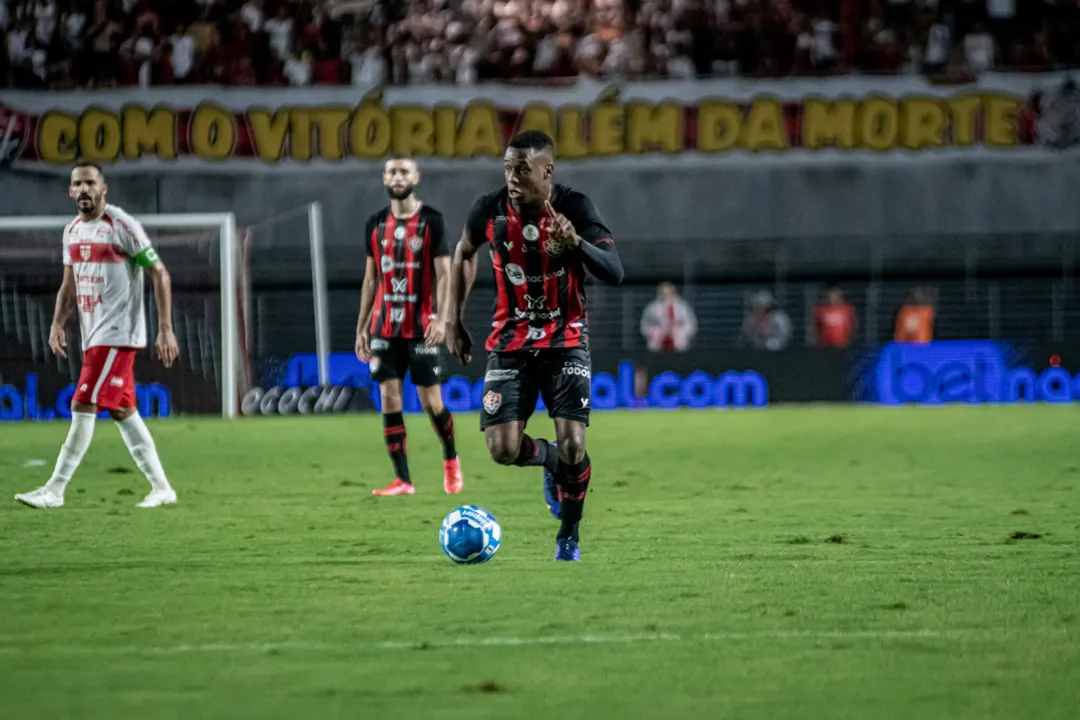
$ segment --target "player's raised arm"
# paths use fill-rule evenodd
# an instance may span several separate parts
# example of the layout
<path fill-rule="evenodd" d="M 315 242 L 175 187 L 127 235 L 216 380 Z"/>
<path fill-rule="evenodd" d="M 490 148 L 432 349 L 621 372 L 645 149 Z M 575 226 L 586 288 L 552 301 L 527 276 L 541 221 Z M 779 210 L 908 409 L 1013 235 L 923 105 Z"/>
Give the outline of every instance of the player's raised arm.
<path fill-rule="evenodd" d="M 66 262 L 61 286 L 57 294 L 53 320 L 50 330 L 49 343 L 50 347 L 55 354 L 63 358 L 67 358 L 66 324 L 76 306 L 76 287 L 75 278 L 72 266 Z"/>
<path fill-rule="evenodd" d="M 556 212 L 549 200 L 544 207 L 552 224 L 552 234 L 561 243 L 579 248 L 584 266 L 598 279 L 609 284 L 617 285 L 621 283 L 624 277 L 624 270 L 611 234 L 592 202 L 584 195 L 578 194 L 565 215 Z"/>

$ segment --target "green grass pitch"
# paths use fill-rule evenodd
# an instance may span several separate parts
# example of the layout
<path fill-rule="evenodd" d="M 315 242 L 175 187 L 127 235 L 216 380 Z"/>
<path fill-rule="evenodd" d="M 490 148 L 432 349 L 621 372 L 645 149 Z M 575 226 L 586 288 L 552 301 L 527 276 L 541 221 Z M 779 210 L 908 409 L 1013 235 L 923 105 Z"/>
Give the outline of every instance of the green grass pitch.
<path fill-rule="evenodd" d="M 456 499 L 442 494 L 438 442 L 424 417 L 408 417 L 410 458 L 417 496 L 375 499 L 369 489 L 386 484 L 390 472 L 376 415 L 223 422 L 177 418 L 152 424 L 163 462 L 180 496 L 179 506 L 144 512 L 133 507 L 147 489 L 110 422 L 98 422 L 93 445 L 60 510 L 36 511 L 16 505 L 10 496 L 42 484 L 66 432 L 65 424 L 0 425 L 0 684 L 1 718 L 650 718 L 989 720 L 999 718 L 1075 719 L 1080 713 L 1080 407 L 885 409 L 819 407 L 753 411 L 596 414 L 588 439 L 595 470 L 582 530 L 583 563 L 553 564 L 555 524 L 543 505 L 540 472 L 492 465 L 473 417 L 456 418 L 466 491 Z M 503 546 L 487 566 L 456 567 L 441 554 L 436 535 L 444 513 L 466 502 L 485 506 L 503 523 Z M 533 431 L 548 435 L 549 421 L 538 416 Z"/>

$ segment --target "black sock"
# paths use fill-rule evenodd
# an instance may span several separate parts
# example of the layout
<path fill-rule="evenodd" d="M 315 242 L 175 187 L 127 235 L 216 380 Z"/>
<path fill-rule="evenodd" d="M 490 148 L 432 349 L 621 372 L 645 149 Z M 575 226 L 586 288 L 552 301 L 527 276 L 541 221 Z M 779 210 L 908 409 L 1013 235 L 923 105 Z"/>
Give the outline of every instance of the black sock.
<path fill-rule="evenodd" d="M 570 538 L 578 542 L 578 528 L 583 512 L 583 508 L 591 476 L 591 462 L 587 454 L 579 464 L 568 464 L 559 460 L 556 475 L 556 482 L 559 488 L 560 504 L 560 528 L 556 539 Z"/>
<path fill-rule="evenodd" d="M 391 459 L 396 477 L 411 484 L 406 455 L 406 431 L 402 412 L 383 414 L 384 426 L 384 436 L 388 452 Z"/>
<path fill-rule="evenodd" d="M 440 413 L 430 416 L 431 421 L 443 445 L 444 451 L 444 460 L 452 460 L 457 457 L 455 444 L 454 423 L 452 414 L 448 409 L 444 408 Z"/>
<path fill-rule="evenodd" d="M 557 471 L 558 457 L 555 451 L 546 440 L 534 439 L 527 435 L 523 435 L 518 456 L 513 465 L 525 467 L 534 466 L 542 466 L 553 473 Z"/>

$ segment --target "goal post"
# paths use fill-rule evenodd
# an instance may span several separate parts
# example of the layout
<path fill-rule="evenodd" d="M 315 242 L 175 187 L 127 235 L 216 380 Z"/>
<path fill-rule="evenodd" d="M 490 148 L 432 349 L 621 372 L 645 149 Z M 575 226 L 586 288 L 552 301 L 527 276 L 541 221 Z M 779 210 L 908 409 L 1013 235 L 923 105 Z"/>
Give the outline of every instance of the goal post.
<path fill-rule="evenodd" d="M 251 384 L 251 348 L 242 333 L 251 333 L 252 293 L 250 267 L 252 246 L 259 247 L 260 234 L 273 235 L 274 217 L 247 228 L 239 228 L 234 213 L 214 213 L 133 214 L 163 252 L 162 257 L 174 278 L 174 324 L 183 355 L 185 343 L 199 346 L 189 352 L 194 360 L 210 367 L 206 376 L 219 380 L 221 417 L 234 419 L 238 414 L 242 372 L 246 383 Z M 41 289 L 48 283 L 54 296 L 56 271 L 62 246 L 60 234 L 75 215 L 63 216 L 0 216 L 0 277 L 8 288 L 29 282 Z M 286 212 L 281 217 L 294 217 L 297 222 L 276 230 L 279 235 L 289 234 L 292 243 L 310 254 L 314 312 L 313 323 L 320 384 L 327 384 L 330 334 L 324 251 L 322 206 L 317 201 Z M 193 274 L 209 290 L 218 279 L 220 298 L 220 336 L 216 339 L 211 316 L 197 318 L 198 324 L 180 318 L 176 285 L 182 274 Z M 35 303 L 52 316 L 49 295 L 40 292 L 35 295 Z M 182 269 L 170 263 L 170 247 L 183 254 L 187 265 Z M 212 309 L 212 303 L 202 303 L 199 311 Z M 302 234 L 309 235 L 305 244 L 297 242 Z M 150 312 L 147 321 L 153 323 L 157 314 Z"/>

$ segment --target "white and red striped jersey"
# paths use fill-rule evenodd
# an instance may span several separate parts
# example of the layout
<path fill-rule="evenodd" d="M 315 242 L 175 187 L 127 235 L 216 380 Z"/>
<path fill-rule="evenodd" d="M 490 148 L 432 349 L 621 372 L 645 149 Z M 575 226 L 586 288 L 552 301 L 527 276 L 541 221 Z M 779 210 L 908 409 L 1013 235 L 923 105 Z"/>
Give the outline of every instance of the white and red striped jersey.
<path fill-rule="evenodd" d="M 143 270 L 137 257 L 144 262 L 156 260 L 149 238 L 140 223 L 116 205 L 106 205 L 104 212 L 98 219 L 87 222 L 78 217 L 67 225 L 63 234 L 63 262 L 72 268 L 75 281 L 83 350 L 99 346 L 127 348 L 144 348 L 147 343 L 144 298 Z"/>

